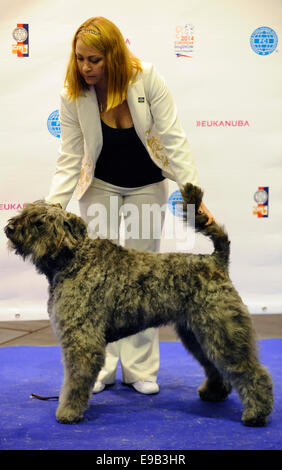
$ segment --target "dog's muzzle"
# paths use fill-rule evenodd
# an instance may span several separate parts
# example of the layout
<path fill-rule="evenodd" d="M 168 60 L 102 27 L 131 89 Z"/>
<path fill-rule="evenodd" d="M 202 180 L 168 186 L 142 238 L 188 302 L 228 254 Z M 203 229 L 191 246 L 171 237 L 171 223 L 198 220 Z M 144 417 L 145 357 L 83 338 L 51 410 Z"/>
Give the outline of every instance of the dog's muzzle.
<path fill-rule="evenodd" d="M 4 229 L 4 231 L 7 237 L 10 238 L 14 233 L 15 232 L 15 228 L 13 224 L 12 223 L 8 223 L 8 224 Z"/>

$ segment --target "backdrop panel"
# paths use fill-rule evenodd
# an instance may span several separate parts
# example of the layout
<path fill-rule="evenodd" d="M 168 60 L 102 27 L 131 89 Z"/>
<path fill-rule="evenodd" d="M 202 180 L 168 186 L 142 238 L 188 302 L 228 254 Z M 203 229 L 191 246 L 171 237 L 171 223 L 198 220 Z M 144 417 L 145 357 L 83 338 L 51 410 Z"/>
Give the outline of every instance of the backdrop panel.
<path fill-rule="evenodd" d="M 118 25 L 127 41 L 129 48 L 143 60 L 154 63 L 165 79 L 176 101 L 179 117 L 189 139 L 198 168 L 206 204 L 219 221 L 227 227 L 232 243 L 230 274 L 245 302 L 253 313 L 282 313 L 281 266 L 282 253 L 281 234 L 282 227 L 281 206 L 282 187 L 281 182 L 281 56 L 280 47 L 282 2 L 278 0 L 177 0 L 163 4 L 161 0 L 137 2 L 108 0 L 96 4 L 91 1 L 55 0 L 15 0 L 1 7 L 0 51 L 1 73 L 1 115 L 0 262 L 1 274 L 0 297 L 0 320 L 46 318 L 47 281 L 36 273 L 33 267 L 8 252 L 3 227 L 24 203 L 43 198 L 47 195 L 55 167 L 60 138 L 57 133 L 59 98 L 74 31 L 87 18 L 100 15 L 108 18 Z M 184 242 L 175 238 L 162 240 L 162 251 L 212 252 L 210 242 L 198 235 L 194 245 L 191 233 Z M 176 222 L 169 203 L 166 224 Z M 77 201 L 73 198 L 67 209 L 78 213 Z M 175 183 L 169 182 L 170 197 L 178 190 Z"/>

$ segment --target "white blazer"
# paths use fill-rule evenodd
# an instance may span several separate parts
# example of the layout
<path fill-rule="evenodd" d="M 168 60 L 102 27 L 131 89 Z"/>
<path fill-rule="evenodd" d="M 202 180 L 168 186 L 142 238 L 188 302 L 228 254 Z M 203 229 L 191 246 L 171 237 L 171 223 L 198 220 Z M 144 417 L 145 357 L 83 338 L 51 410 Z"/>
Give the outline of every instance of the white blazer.
<path fill-rule="evenodd" d="M 143 72 L 139 72 L 134 83 L 129 85 L 127 100 L 136 132 L 156 165 L 161 168 L 164 176 L 176 181 L 180 188 L 187 182 L 198 185 L 198 175 L 186 136 L 179 122 L 174 101 L 162 78 L 152 64 L 142 63 Z M 61 93 L 60 113 L 61 133 L 61 141 L 58 159 L 55 173 L 53 177 L 49 194 L 45 199 L 52 203 L 60 203 L 65 209 L 73 194 L 74 190 L 79 201 L 92 183 L 96 163 L 102 148 L 103 142 L 101 123 L 97 99 L 94 86 L 90 86 L 89 90 L 72 102 L 68 101 L 66 88 Z"/>

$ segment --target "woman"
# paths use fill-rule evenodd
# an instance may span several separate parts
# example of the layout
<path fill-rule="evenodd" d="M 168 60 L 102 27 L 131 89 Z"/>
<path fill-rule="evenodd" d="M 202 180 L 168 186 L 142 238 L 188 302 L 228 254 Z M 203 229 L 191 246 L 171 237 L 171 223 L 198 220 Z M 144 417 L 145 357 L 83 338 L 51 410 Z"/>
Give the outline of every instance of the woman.
<path fill-rule="evenodd" d="M 65 87 L 61 94 L 60 118 L 61 122 L 61 145 L 56 169 L 47 201 L 61 204 L 65 209 L 75 189 L 82 218 L 87 222 L 90 236 L 106 236 L 119 243 L 120 208 L 126 204 L 130 204 L 137 208 L 139 229 L 142 234 L 142 205 L 157 203 L 162 207 L 168 199 L 167 177 L 176 181 L 180 188 L 187 182 L 198 184 L 197 172 L 187 139 L 179 123 L 173 100 L 164 82 L 153 65 L 143 63 L 130 53 L 118 28 L 110 21 L 102 17 L 95 17 L 87 20 L 79 27 L 73 38 L 72 49 L 65 80 Z M 108 345 L 105 364 L 97 380 L 93 391 L 97 393 L 104 389 L 105 385 L 114 383 L 117 365 L 120 356 L 124 384 L 130 384 L 141 393 L 158 393 L 157 375 L 159 364 L 158 330 L 150 329 Z M 153 237 L 152 230 L 149 239 L 135 238 L 125 238 L 125 246 L 141 250 L 158 251 L 160 240 Z M 90 223 L 98 206 L 104 208 L 104 225 L 102 229 Z M 208 224 L 212 222 L 213 216 L 202 202 L 200 209 L 209 216 Z M 114 201 L 116 225 L 114 228 L 110 214 Z"/>

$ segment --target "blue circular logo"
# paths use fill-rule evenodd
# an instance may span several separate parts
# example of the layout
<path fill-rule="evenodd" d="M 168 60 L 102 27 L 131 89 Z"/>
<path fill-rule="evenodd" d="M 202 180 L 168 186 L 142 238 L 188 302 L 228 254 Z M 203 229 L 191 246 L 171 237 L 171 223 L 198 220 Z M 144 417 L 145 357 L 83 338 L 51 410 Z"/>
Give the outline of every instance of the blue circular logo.
<path fill-rule="evenodd" d="M 60 138 L 61 134 L 60 122 L 59 117 L 59 110 L 54 110 L 49 116 L 47 120 L 47 126 L 50 133 L 54 136 L 58 138 Z"/>
<path fill-rule="evenodd" d="M 182 196 L 180 190 L 175 190 L 170 196 L 168 200 L 168 206 L 173 215 L 177 217 L 181 217 L 182 219 L 183 211 L 183 201 Z"/>
<path fill-rule="evenodd" d="M 271 28 L 264 26 L 266 27 L 260 27 L 255 30 L 252 34 L 250 38 L 250 43 L 252 48 L 257 54 L 262 55 L 268 55 L 272 53 L 276 49 L 278 42 L 278 37 L 275 31 Z"/>

